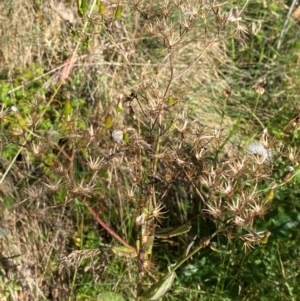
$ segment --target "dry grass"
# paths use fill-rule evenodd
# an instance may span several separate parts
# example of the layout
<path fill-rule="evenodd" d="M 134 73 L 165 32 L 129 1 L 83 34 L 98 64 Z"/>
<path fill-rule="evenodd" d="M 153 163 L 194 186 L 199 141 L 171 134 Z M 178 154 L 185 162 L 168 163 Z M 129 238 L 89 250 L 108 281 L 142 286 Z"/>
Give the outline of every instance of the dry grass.
<path fill-rule="evenodd" d="M 53 300 L 67 300 L 69 293 L 69 288 L 68 277 L 65 270 L 58 274 L 55 264 L 60 258 L 57 256 L 63 256 L 66 252 L 68 240 L 70 235 L 64 235 L 64 233 L 70 226 L 70 230 L 75 226 L 65 225 L 62 219 L 66 219 L 63 216 L 57 217 L 53 212 L 46 217 L 40 214 L 37 217 L 28 215 L 28 212 L 22 212 L 22 209 L 14 209 L 16 210 L 5 211 L 2 222 L 8 235 L 1 239 L 2 258 L 7 258 L 17 256 L 16 258 L 1 260 L 3 277 L 0 284 L 2 296 L 11 297 L 7 300 L 19 300 L 18 297 L 22 295 L 25 300 L 40 300 L 41 298 L 48 299 L 52 297 Z M 16 285 L 12 286 L 13 282 Z"/>
<path fill-rule="evenodd" d="M 85 85 L 76 84 L 76 91 L 72 91 L 73 95 L 84 98 L 99 106 L 101 111 L 103 105 L 107 107 L 115 102 L 120 94 L 126 95 L 143 87 L 150 87 L 155 91 L 160 90 L 168 81 L 170 68 L 167 51 L 163 50 L 155 38 L 148 33 L 148 22 L 134 13 L 133 4 L 125 6 L 123 12 L 124 20 L 110 24 L 109 32 L 114 33 L 110 35 L 102 33 L 89 36 L 89 45 L 87 51 L 78 54 L 75 64 L 75 70 L 78 80 Z M 53 1 L 38 6 L 29 0 L 20 5 L 12 1 L 6 1 L 1 4 L 2 18 L 1 38 L 0 42 L 2 51 L 2 67 L 12 75 L 23 67 L 30 66 L 33 62 L 43 67 L 45 74 L 49 72 L 52 76 L 50 82 L 57 81 L 61 69 L 69 54 L 72 54 L 79 36 L 72 38 L 66 19 L 75 20 L 72 27 L 80 29 L 82 23 L 77 15 L 76 3 L 66 2 L 65 6 Z M 184 42 L 178 49 L 174 49 L 174 74 L 180 74 L 189 65 L 193 66 L 189 71 L 172 83 L 172 91 L 173 97 L 179 98 L 190 106 L 193 115 L 205 115 L 206 120 L 211 120 L 211 126 L 215 122 L 214 109 L 210 99 L 211 93 L 222 95 L 222 91 L 227 87 L 225 81 L 220 78 L 219 65 L 230 65 L 230 61 L 226 55 L 226 47 L 224 41 L 213 43 L 207 50 L 196 64 L 194 62 L 198 55 L 204 51 L 210 37 L 205 35 L 202 20 L 193 25 Z M 89 31 L 96 33 L 102 28 L 95 23 Z M 110 3 L 107 7 L 108 11 L 112 10 L 117 4 Z M 71 11 L 62 19 L 61 14 L 67 9 Z M 217 28 L 208 28 L 207 31 L 217 32 Z M 152 16 L 154 25 L 158 16 Z M 87 38 L 85 34 L 80 38 Z"/>

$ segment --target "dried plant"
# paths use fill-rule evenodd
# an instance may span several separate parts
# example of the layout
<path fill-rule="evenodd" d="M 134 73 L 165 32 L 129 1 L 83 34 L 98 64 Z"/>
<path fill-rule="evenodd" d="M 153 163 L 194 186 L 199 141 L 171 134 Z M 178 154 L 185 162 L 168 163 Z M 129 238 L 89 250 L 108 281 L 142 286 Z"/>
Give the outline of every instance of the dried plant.
<path fill-rule="evenodd" d="M 271 233 L 266 229 L 256 230 L 256 220 L 263 218 L 271 207 L 269 192 L 275 189 L 273 181 L 273 166 L 280 156 L 284 156 L 265 130 L 258 141 L 236 143 L 229 126 L 205 121 L 200 114 L 194 119 L 185 100 L 186 85 L 201 67 L 205 71 L 196 77 L 198 82 L 210 81 L 215 71 L 213 62 L 231 37 L 243 39 L 248 30 L 242 20 L 242 11 L 226 7 L 219 1 L 170 0 L 151 3 L 144 1 L 129 1 L 122 14 L 119 4 L 93 0 L 88 8 L 83 0 L 77 3 L 82 24 L 67 24 L 73 39 L 70 46 L 70 54 L 59 68 L 53 68 L 54 78 L 36 78 L 32 81 L 41 85 L 32 103 L 21 99 L 13 106 L 1 105 L 0 120 L 6 128 L 5 144 L 13 155 L 9 160 L 3 160 L 4 172 L 0 180 L 1 185 L 8 180 L 14 185 L 10 188 L 14 211 L 7 215 L 7 230 L 17 234 L 16 224 L 28 222 L 33 228 L 41 223 L 51 232 L 44 258 L 40 252 L 36 257 L 40 259 L 39 274 L 51 270 L 52 261 L 60 260 L 60 268 L 54 271 L 61 277 L 60 285 L 64 286 L 67 272 L 73 268 L 77 271 L 82 263 L 102 252 L 94 250 L 76 250 L 68 253 L 68 242 L 82 247 L 82 240 L 52 229 L 55 215 L 60 225 L 84 232 L 84 226 L 80 216 L 88 213 L 114 240 L 105 245 L 114 254 L 130 258 L 136 267 L 136 289 L 131 296 L 138 300 L 157 300 L 170 290 L 178 268 L 199 251 L 204 248 L 222 252 L 221 247 L 214 240 L 216 236 L 238 241 L 245 251 L 266 243 Z M 155 244 L 161 239 L 168 239 L 189 232 L 196 218 L 203 218 L 214 223 L 216 229 L 203 238 L 200 234 L 193 242 L 187 241 L 182 257 L 170 271 L 158 272 L 153 263 Z M 176 219 L 177 225 L 172 225 L 176 204 L 173 200 L 183 201 L 182 191 L 187 195 L 192 195 L 200 204 L 193 216 L 183 208 L 177 209 L 182 219 Z M 95 68 L 98 63 L 103 69 L 103 90 L 93 87 L 89 81 L 79 92 L 73 90 L 72 82 L 80 82 L 82 69 L 87 70 L 83 77 L 91 78 L 102 70 Z M 143 43 L 160 46 L 164 51 L 156 58 L 135 55 L 136 48 L 143 48 Z M 46 289 L 41 286 L 28 293 L 29 299 L 34 296 L 45 297 Z M 64 291 L 71 301 L 75 287 L 75 279 Z M 293 162 L 299 162 L 297 149 L 290 149 L 288 155 Z M 11 96 L 18 89 L 26 89 L 30 81 L 12 89 Z M 105 219 L 111 212 L 115 212 L 117 219 Z M 122 15 L 133 22 L 119 21 Z M 57 258 L 57 249 L 62 249 L 61 256 Z M 12 256 L 6 247 L 5 257 Z M 11 213 L 18 220 L 14 225 Z M 102 53 L 94 50 L 101 45 Z M 87 270 L 97 267 L 90 263 Z M 16 252 L 26 247 L 24 242 Z M 174 227 L 166 229 L 165 223 Z"/>

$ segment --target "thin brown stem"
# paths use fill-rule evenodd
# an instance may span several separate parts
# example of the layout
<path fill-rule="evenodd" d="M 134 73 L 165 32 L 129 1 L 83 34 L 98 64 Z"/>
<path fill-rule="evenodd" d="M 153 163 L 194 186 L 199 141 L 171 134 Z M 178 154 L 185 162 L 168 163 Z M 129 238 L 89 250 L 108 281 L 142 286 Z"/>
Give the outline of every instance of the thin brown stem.
<path fill-rule="evenodd" d="M 168 82 L 167 87 L 164 94 L 164 99 L 167 96 L 170 90 L 171 85 L 173 80 L 174 74 L 173 55 L 172 49 L 169 49 L 169 54 L 170 70 L 170 77 Z"/>

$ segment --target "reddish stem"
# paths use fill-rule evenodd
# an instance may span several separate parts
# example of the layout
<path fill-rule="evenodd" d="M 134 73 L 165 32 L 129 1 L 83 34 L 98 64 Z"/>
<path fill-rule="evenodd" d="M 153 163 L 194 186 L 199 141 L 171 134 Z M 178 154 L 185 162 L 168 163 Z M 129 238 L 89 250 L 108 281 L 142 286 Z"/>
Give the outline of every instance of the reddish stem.
<path fill-rule="evenodd" d="M 91 213 L 97 222 L 108 232 L 123 245 L 133 251 L 136 251 L 136 249 L 130 245 L 123 239 L 112 229 L 104 222 L 101 219 L 93 209 L 88 203 L 85 198 L 83 201 L 84 204 Z"/>

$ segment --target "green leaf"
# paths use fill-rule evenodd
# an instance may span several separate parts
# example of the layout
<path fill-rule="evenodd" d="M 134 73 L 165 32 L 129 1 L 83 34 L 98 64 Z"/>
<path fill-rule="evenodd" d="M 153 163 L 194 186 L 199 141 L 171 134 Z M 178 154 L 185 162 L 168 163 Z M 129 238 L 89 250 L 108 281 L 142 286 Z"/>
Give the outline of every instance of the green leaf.
<path fill-rule="evenodd" d="M 85 13 L 87 9 L 87 1 L 85 0 L 77 0 L 78 8 L 78 15 L 79 13 L 80 17 L 84 17 L 83 16 Z"/>
<path fill-rule="evenodd" d="M 133 258 L 137 256 L 137 251 L 136 253 L 135 249 L 131 249 L 125 246 L 114 246 L 113 248 L 112 246 L 112 251 L 116 254 L 120 256 L 129 257 Z"/>
<path fill-rule="evenodd" d="M 71 115 L 72 111 L 72 107 L 70 99 L 66 99 L 64 111 L 64 114 L 67 116 Z"/>
<path fill-rule="evenodd" d="M 115 12 L 115 18 L 116 20 L 121 18 L 122 12 L 122 7 L 119 5 L 118 5 Z"/>
<path fill-rule="evenodd" d="M 112 115 L 108 113 L 105 118 L 104 125 L 106 129 L 107 129 L 111 128 L 113 123 L 112 116 Z"/>
<path fill-rule="evenodd" d="M 123 140 L 123 141 L 127 143 L 128 142 L 129 142 L 130 137 L 128 133 L 124 133 Z"/>
<path fill-rule="evenodd" d="M 173 97 L 171 95 L 167 100 L 167 105 L 170 106 L 174 105 L 175 102 Z"/>
<path fill-rule="evenodd" d="M 156 230 L 155 236 L 159 238 L 168 238 L 181 235 L 182 234 L 189 232 L 189 231 L 191 228 L 191 226 L 189 225 L 183 225 L 177 228 L 165 229 L 164 229 L 157 231 Z"/>
<path fill-rule="evenodd" d="M 154 301 L 158 300 L 166 294 L 167 292 L 171 287 L 174 281 L 176 274 L 177 273 L 173 272 L 169 274 L 157 283 L 153 285 L 144 293 L 140 296 L 141 300 L 148 301 Z"/>

